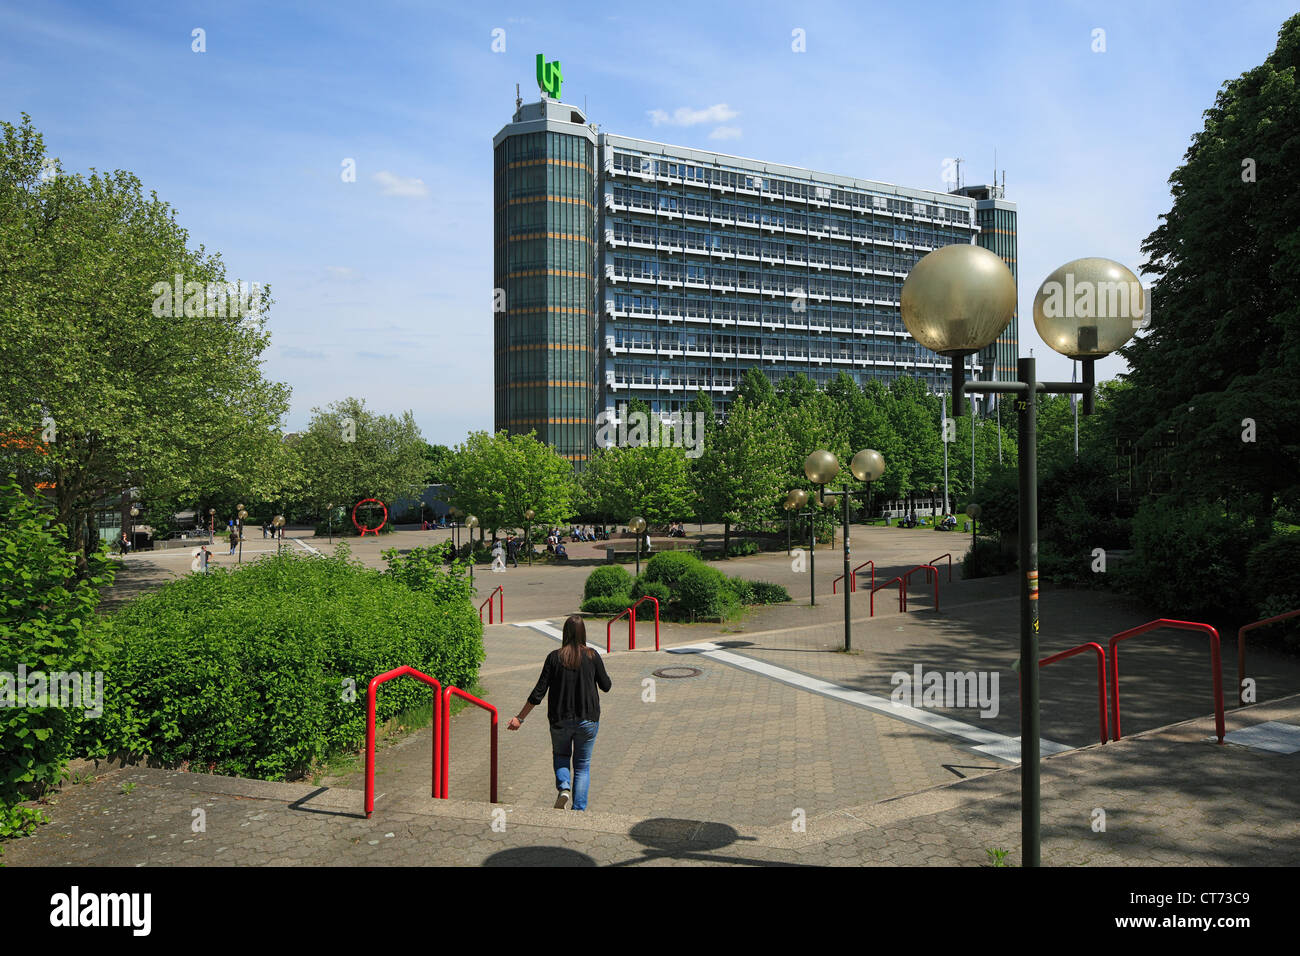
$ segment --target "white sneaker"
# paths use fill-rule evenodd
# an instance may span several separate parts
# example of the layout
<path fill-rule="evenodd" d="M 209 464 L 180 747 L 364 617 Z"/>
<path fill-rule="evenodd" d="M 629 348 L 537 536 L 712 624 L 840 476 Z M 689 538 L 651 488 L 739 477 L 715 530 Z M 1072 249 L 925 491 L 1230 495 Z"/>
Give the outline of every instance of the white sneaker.
<path fill-rule="evenodd" d="M 557 796 L 554 806 L 555 809 L 568 810 L 572 802 L 570 790 L 561 790 Z"/>

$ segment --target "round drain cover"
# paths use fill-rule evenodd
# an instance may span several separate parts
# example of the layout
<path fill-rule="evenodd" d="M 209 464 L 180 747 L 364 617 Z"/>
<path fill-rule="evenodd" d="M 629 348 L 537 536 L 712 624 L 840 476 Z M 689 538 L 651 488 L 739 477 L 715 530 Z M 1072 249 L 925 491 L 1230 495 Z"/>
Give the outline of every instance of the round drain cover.
<path fill-rule="evenodd" d="M 695 677 L 700 675 L 703 672 L 698 668 L 683 666 L 676 666 L 659 669 L 653 672 L 654 676 L 667 679 L 678 679 Z"/>

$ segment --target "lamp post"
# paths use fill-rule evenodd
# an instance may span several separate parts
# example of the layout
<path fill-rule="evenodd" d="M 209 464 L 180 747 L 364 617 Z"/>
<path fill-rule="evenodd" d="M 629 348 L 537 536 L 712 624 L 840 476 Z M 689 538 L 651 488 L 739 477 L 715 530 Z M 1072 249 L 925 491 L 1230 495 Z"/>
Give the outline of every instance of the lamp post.
<path fill-rule="evenodd" d="M 134 532 L 135 520 L 141 512 L 138 506 L 132 505 L 129 511 L 131 520 L 128 540 L 131 550 L 134 550 Z"/>
<path fill-rule="evenodd" d="M 462 513 L 459 508 L 455 506 L 450 506 L 448 512 L 452 519 L 453 541 L 454 550 L 458 553 L 459 547 L 459 518 Z"/>
<path fill-rule="evenodd" d="M 1085 416 L 1093 411 L 1094 362 L 1127 343 L 1142 322 L 1145 295 L 1134 273 L 1116 262 L 1094 258 L 1076 260 L 1059 267 L 1040 287 L 1034 301 L 1034 321 L 1039 334 L 1050 347 L 1070 358 L 1084 360 L 1084 383 L 1038 382 L 1034 357 L 1018 359 L 1018 381 L 964 381 L 962 360 L 993 343 L 1012 319 L 1016 304 L 1016 281 L 999 256 L 979 246 L 961 244 L 944 247 L 924 256 L 909 273 L 901 292 L 902 320 L 918 343 L 951 359 L 954 416 L 960 414 L 964 393 L 1013 393 L 1018 414 L 1020 623 L 1022 866 L 1041 866 L 1039 659 L 1036 420 L 1039 393 L 1082 394 Z"/>
<path fill-rule="evenodd" d="M 811 518 L 814 514 L 807 491 L 800 489 L 792 489 L 788 494 L 786 499 L 791 512 L 800 517 L 807 517 Z M 815 527 L 810 519 L 810 548 L 809 552 L 810 594 L 810 606 L 815 606 Z M 809 506 L 807 511 L 801 510 L 805 505 Z"/>
<path fill-rule="evenodd" d="M 646 529 L 646 521 L 641 517 L 638 516 L 631 519 L 628 523 L 629 530 L 634 534 L 636 542 L 635 555 L 636 553 L 636 574 L 639 578 L 639 559 L 642 542 L 641 534 Z"/>
<path fill-rule="evenodd" d="M 283 515 L 276 515 L 272 520 L 272 527 L 274 528 L 277 542 L 277 556 L 282 552 L 282 530 L 285 524 L 285 519 Z"/>
<path fill-rule="evenodd" d="M 209 531 L 210 545 L 214 544 L 214 531 L 215 509 L 216 508 L 210 507 L 208 512 L 209 516 Z"/>
<path fill-rule="evenodd" d="M 332 517 L 335 506 L 332 502 L 327 507 L 327 525 L 330 545 L 332 545 Z"/>
<path fill-rule="evenodd" d="M 526 533 L 525 544 L 528 554 L 528 563 L 530 567 L 532 562 L 531 531 L 531 523 L 535 516 L 535 511 L 530 508 L 525 511 L 524 516 L 526 520 Z"/>
<path fill-rule="evenodd" d="M 791 534 L 792 516 L 791 512 L 796 507 L 792 501 L 793 491 L 787 494 L 785 501 L 781 504 L 787 515 L 787 556 L 789 556 L 792 549 Z"/>
<path fill-rule="evenodd" d="M 823 487 L 838 475 L 840 468 L 839 463 L 834 454 L 826 450 L 817 450 L 808 455 L 804 464 L 805 475 L 817 486 L 817 496 L 819 503 L 824 503 L 824 497 L 838 497 L 842 498 L 844 591 L 844 650 L 851 650 L 851 639 L 850 536 L 849 531 L 850 499 L 857 496 L 870 496 L 872 482 L 880 478 L 885 469 L 885 462 L 879 452 L 873 449 L 865 449 L 856 453 L 850 464 L 850 470 L 854 477 L 868 484 L 865 490 L 854 490 L 846 489 L 836 492 L 826 492 Z"/>
<path fill-rule="evenodd" d="M 937 489 L 936 485 L 933 484 L 929 486 L 929 490 L 931 497 L 932 517 L 932 521 L 937 528 L 937 506 L 935 498 L 935 494 Z"/>
<path fill-rule="evenodd" d="M 473 529 L 479 526 L 479 519 L 472 514 L 465 517 L 465 526 L 467 533 L 467 542 L 470 548 L 469 560 L 470 582 L 472 591 L 474 588 L 474 583 L 473 579 L 474 565 L 472 537 L 472 533 Z"/>
<path fill-rule="evenodd" d="M 966 514 L 972 519 L 972 554 L 975 550 L 976 546 L 977 524 L 982 512 L 980 504 L 972 503 L 966 507 Z"/>
<path fill-rule="evenodd" d="M 238 542 L 238 549 L 237 564 L 242 563 L 242 545 L 244 537 L 244 527 L 247 516 L 247 512 L 242 504 L 239 504 L 237 513 L 239 521 Z"/>

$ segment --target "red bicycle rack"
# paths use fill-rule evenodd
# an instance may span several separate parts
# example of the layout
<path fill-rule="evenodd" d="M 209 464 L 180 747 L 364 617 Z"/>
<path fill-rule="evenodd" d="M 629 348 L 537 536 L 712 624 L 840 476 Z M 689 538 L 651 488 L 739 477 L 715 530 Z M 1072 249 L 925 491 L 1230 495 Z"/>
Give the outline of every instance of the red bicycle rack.
<path fill-rule="evenodd" d="M 1245 646 L 1244 637 L 1246 632 L 1256 628 L 1300 615 L 1300 608 L 1243 626 L 1238 631 L 1237 653 L 1238 662 L 1237 673 L 1238 705 L 1246 703 L 1243 699 L 1243 687 L 1245 676 Z"/>
<path fill-rule="evenodd" d="M 453 694 L 488 711 L 491 715 L 490 738 L 490 803 L 496 803 L 498 792 L 498 712 L 496 707 L 454 686 L 449 686 L 442 692 L 441 747 L 441 792 L 434 795 L 447 799 L 449 794 L 450 730 L 450 702 Z"/>
<path fill-rule="evenodd" d="M 952 553 L 947 553 L 932 559 L 929 563 L 931 565 L 935 565 L 937 561 L 947 558 L 948 560 L 948 571 L 949 583 L 952 582 Z"/>
<path fill-rule="evenodd" d="M 365 812 L 368 819 L 372 815 L 374 804 L 375 747 L 376 723 L 376 695 L 378 687 L 385 682 L 401 676 L 411 676 L 435 688 L 435 699 L 433 711 L 432 795 L 435 799 L 443 795 L 440 791 L 440 783 L 446 776 L 440 776 L 439 732 L 441 723 L 441 709 L 442 685 L 438 680 L 408 666 L 403 666 L 372 678 L 368 685 L 365 786 Z"/>
<path fill-rule="evenodd" d="M 939 611 L 938 575 L 936 566 L 931 565 L 919 565 L 902 574 L 902 581 L 904 587 L 908 585 L 911 574 L 919 570 L 925 570 L 927 583 L 933 582 L 934 596 L 934 610 Z M 904 601 L 904 609 L 907 607 Z"/>
<path fill-rule="evenodd" d="M 482 624 L 482 612 L 485 605 L 489 610 L 488 624 L 497 623 L 494 619 L 494 599 L 499 592 L 500 596 L 500 615 L 501 619 L 500 623 L 504 623 L 504 591 L 503 586 L 497 586 L 489 596 L 486 601 L 481 604 L 479 608 L 480 621 Z"/>
<path fill-rule="evenodd" d="M 900 613 L 904 612 L 906 608 L 905 601 L 905 591 L 902 579 L 901 577 L 897 577 L 872 588 L 870 595 L 870 616 L 874 616 L 874 596 L 877 591 L 884 589 L 897 582 L 899 586 L 899 609 Z"/>
<path fill-rule="evenodd" d="M 1039 660 L 1040 668 L 1052 663 L 1080 654 L 1090 649 L 1095 651 L 1097 655 L 1100 737 L 1100 741 L 1103 745 L 1108 741 L 1109 733 L 1107 717 L 1105 651 L 1099 643 L 1089 642 Z"/>
<path fill-rule="evenodd" d="M 1118 658 L 1117 647 L 1119 642 L 1152 630 L 1163 628 L 1200 631 L 1208 633 L 1211 638 L 1211 655 L 1215 704 L 1216 732 L 1220 745 L 1225 735 L 1220 646 L 1219 634 L 1216 629 L 1208 624 L 1167 619 L 1157 619 L 1114 635 L 1110 640 L 1110 663 L 1111 671 L 1110 690 L 1112 701 L 1112 739 L 1118 741 L 1121 737 Z"/>
<path fill-rule="evenodd" d="M 607 623 L 607 653 L 612 652 L 612 625 L 625 615 L 629 616 L 629 650 L 636 650 L 636 608 L 645 601 L 650 601 L 654 602 L 656 651 L 660 650 L 660 606 L 657 598 L 650 595 L 644 595 L 629 607 Z"/>

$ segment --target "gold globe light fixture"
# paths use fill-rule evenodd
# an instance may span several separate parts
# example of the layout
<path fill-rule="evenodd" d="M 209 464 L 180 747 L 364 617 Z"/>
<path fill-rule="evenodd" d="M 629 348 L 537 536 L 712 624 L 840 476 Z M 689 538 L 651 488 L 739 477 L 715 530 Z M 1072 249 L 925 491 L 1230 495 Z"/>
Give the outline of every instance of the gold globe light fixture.
<path fill-rule="evenodd" d="M 953 416 L 962 416 L 962 364 L 965 356 L 978 352 L 994 342 L 1014 317 L 1017 299 L 1016 284 L 1011 271 L 999 256 L 984 247 L 966 244 L 955 244 L 935 250 L 918 261 L 904 281 L 900 295 L 902 321 L 913 338 L 928 349 L 951 359 L 954 403 Z"/>
<path fill-rule="evenodd" d="M 885 470 L 885 463 L 882 455 L 874 449 L 865 449 L 858 452 L 853 458 L 850 464 L 850 469 L 856 478 L 862 481 L 872 482 L 878 480 L 883 474 Z"/>
<path fill-rule="evenodd" d="M 1091 414 L 1094 407 L 1095 361 L 1123 347 L 1143 324 L 1146 313 L 1146 293 L 1136 275 L 1120 263 L 1105 258 L 1089 257 L 1071 261 L 1059 267 L 1045 279 L 1034 298 L 1033 316 L 1036 329 L 1045 343 L 1060 354 L 1082 362 L 1084 391 L 1083 414 Z"/>

